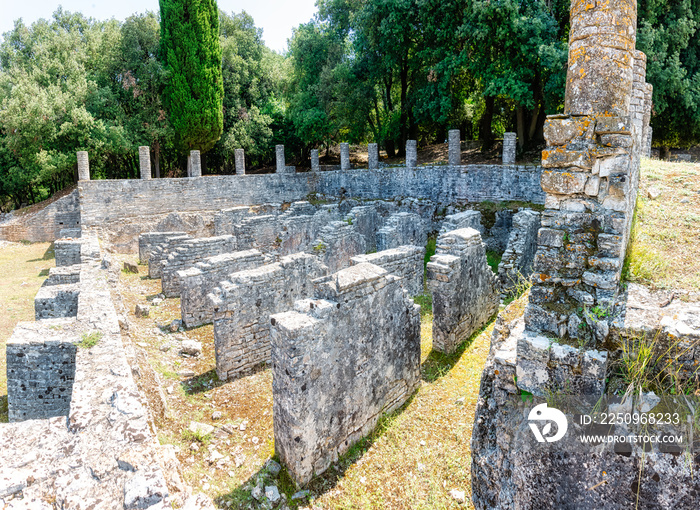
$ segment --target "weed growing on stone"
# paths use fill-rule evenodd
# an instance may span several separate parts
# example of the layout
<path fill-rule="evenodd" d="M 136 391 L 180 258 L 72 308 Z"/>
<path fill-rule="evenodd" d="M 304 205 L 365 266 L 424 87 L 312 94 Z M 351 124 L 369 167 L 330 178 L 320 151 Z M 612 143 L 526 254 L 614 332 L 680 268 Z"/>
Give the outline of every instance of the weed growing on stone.
<path fill-rule="evenodd" d="M 81 336 L 81 340 L 78 344 L 78 348 L 90 349 L 96 345 L 103 336 L 103 333 L 99 331 L 93 331 L 89 333 L 85 333 Z"/>
<path fill-rule="evenodd" d="M 502 258 L 502 254 L 498 252 L 490 250 L 486 251 L 487 262 L 490 267 L 494 273 L 498 274 L 498 267 L 500 263 Z"/>
<path fill-rule="evenodd" d="M 205 435 L 201 430 L 193 431 L 188 428 L 184 428 L 182 432 L 182 440 L 187 443 L 197 442 L 203 444 L 209 444 L 212 438 L 211 433 Z"/>

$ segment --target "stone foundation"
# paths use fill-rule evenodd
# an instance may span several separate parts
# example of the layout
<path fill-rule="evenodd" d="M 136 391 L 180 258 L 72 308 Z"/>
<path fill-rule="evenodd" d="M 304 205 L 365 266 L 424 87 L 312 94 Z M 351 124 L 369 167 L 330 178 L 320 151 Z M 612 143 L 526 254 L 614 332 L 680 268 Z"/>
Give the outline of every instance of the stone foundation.
<path fill-rule="evenodd" d="M 315 299 L 297 300 L 292 311 L 272 315 L 273 414 L 276 452 L 297 485 L 306 485 L 314 475 L 322 473 L 354 444 L 373 429 L 381 415 L 399 408 L 413 393 L 420 383 L 420 320 L 419 307 L 413 303 L 401 285 L 399 278 L 374 265 L 365 263 L 343 270 L 325 279 L 316 286 Z"/>
<path fill-rule="evenodd" d="M 540 212 L 524 209 L 515 214 L 512 219 L 512 227 L 507 246 L 498 267 L 498 275 L 501 291 L 507 294 L 524 285 L 532 274 L 534 257 L 537 249 L 537 238 L 540 225 Z"/>
<path fill-rule="evenodd" d="M 270 315 L 289 309 L 297 299 L 310 296 L 312 292 L 312 279 L 325 274 L 326 270 L 312 255 L 300 253 L 281 258 L 280 262 L 230 274 L 226 280 L 221 282 L 209 295 L 210 306 L 213 310 L 216 368 L 218 376 L 221 380 L 231 379 L 247 373 L 256 367 L 269 362 L 270 356 Z"/>
<path fill-rule="evenodd" d="M 61 284 L 55 285 L 42 286 L 37 293 L 34 300 L 35 310 L 35 320 L 47 319 L 51 318 L 74 317 L 77 315 L 80 284 Z"/>
<path fill-rule="evenodd" d="M 351 259 L 353 265 L 368 263 L 381 267 L 391 274 L 401 277 L 402 284 L 410 296 L 416 296 L 424 293 L 424 264 L 425 248 L 416 246 L 407 245 L 392 249 L 365 255 L 356 256 Z"/>
<path fill-rule="evenodd" d="M 433 349 L 448 354 L 453 353 L 459 345 L 490 320 L 498 309 L 499 300 L 496 278 L 488 265 L 484 246 L 479 233 L 473 229 L 467 228 L 444 233 L 438 237 L 436 245 L 436 254 L 432 256 L 427 266 L 427 283 L 433 297 Z"/>
<path fill-rule="evenodd" d="M 427 229 L 424 221 L 418 214 L 406 212 L 400 212 L 390 216 L 383 227 L 377 233 L 377 247 L 378 251 L 383 251 L 405 245 L 425 246 L 427 241 Z"/>
<path fill-rule="evenodd" d="M 169 251 L 167 258 L 161 262 L 161 274 L 162 292 L 167 297 L 180 297 L 181 286 L 180 271 L 194 266 L 198 263 L 210 257 L 236 251 L 236 239 L 231 235 L 186 240 L 179 243 Z"/>
<path fill-rule="evenodd" d="M 18 323 L 7 343 L 7 375 L 9 420 L 12 422 L 61 416 L 68 416 L 69 412 L 75 373 L 76 346 L 74 337 L 62 330 L 67 321 L 59 320 L 47 320 L 40 323 Z"/>
<path fill-rule="evenodd" d="M 266 262 L 265 257 L 257 250 L 245 250 L 207 258 L 198 263 L 194 267 L 178 272 L 177 278 L 181 283 L 181 315 L 183 324 L 189 328 L 211 323 L 213 319 L 213 311 L 208 301 L 207 296 L 219 283 L 227 278 L 229 274 L 240 271 L 257 267 Z"/>

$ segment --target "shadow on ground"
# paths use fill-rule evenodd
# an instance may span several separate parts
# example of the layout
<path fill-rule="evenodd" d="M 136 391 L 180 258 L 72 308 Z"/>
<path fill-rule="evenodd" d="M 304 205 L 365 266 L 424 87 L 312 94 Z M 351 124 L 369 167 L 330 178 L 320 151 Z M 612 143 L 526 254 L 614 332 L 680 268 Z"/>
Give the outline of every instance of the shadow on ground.
<path fill-rule="evenodd" d="M 316 477 L 304 488 L 304 495 L 295 500 L 291 498 L 303 488 L 297 487 L 285 467 L 282 467 L 278 475 L 273 477 L 269 467 L 269 461 L 260 470 L 239 486 L 227 494 L 219 496 L 215 501 L 218 506 L 233 508 L 248 508 L 265 507 L 265 486 L 276 485 L 280 494 L 285 494 L 287 505 L 294 510 L 300 506 L 307 507 L 312 500 L 334 489 L 338 483 L 344 476 L 348 469 L 358 462 L 377 440 L 382 437 L 392 424 L 404 411 L 408 407 L 415 397 L 415 392 L 400 408 L 390 414 L 382 416 L 373 431 L 354 445 L 322 474 Z M 252 494 L 253 487 L 262 486 L 261 500 L 256 500 Z M 276 457 L 271 460 L 279 461 Z"/>
<path fill-rule="evenodd" d="M 8 399 L 8 395 L 0 395 L 0 423 L 8 423 L 9 421 Z"/>
<path fill-rule="evenodd" d="M 53 260 L 55 258 L 54 245 L 55 244 L 51 243 L 41 258 L 33 259 L 26 261 L 29 262 L 37 262 L 49 260 Z"/>

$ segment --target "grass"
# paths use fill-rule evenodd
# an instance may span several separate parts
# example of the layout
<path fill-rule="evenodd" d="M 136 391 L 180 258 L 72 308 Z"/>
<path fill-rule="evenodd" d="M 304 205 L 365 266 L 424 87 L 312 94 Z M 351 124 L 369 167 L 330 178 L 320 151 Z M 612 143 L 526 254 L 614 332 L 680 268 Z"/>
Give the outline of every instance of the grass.
<path fill-rule="evenodd" d="M 96 345 L 103 336 L 103 333 L 99 331 L 93 331 L 89 333 L 84 333 L 81 337 L 81 341 L 77 344 L 79 348 L 90 349 Z"/>
<path fill-rule="evenodd" d="M 623 274 L 626 280 L 660 288 L 672 288 L 693 291 L 700 291 L 700 164 L 676 163 L 642 159 L 640 185 L 635 216 Z M 650 199 L 647 192 L 652 185 L 662 193 L 656 200 Z"/>
<path fill-rule="evenodd" d="M 21 321 L 34 321 L 34 298 L 48 273 L 48 269 L 54 266 L 53 259 L 53 248 L 51 243 L 13 243 L 0 248 L 0 273 L 2 277 L 0 281 L 0 310 L 4 311 L 0 316 L 0 422 L 8 422 L 7 407 L 7 391 L 5 346 L 16 324 Z"/>
<path fill-rule="evenodd" d="M 498 267 L 502 259 L 502 254 L 495 251 L 487 250 L 486 252 L 487 262 L 490 267 L 494 273 L 498 274 Z"/>

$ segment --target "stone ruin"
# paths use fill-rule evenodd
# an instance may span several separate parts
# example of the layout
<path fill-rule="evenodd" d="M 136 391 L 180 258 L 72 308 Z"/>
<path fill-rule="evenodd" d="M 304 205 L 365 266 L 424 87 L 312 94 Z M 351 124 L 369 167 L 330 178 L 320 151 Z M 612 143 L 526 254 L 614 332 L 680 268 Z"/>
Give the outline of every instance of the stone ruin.
<path fill-rule="evenodd" d="M 512 132 L 504 137 L 503 165 L 461 165 L 459 132 L 449 132 L 449 165 L 418 165 L 416 142 L 407 143 L 406 165 L 390 167 L 379 162 L 377 144 L 368 146 L 369 168 L 352 168 L 347 146 L 341 147 L 341 167 L 329 169 L 318 164 L 318 151 L 312 151 L 310 173 L 286 165 L 283 145 L 276 148 L 277 170 L 274 174 L 245 174 L 245 154 L 236 150 L 236 176 L 202 176 L 199 153 L 192 151 L 185 179 L 152 179 L 147 148 L 141 148 L 141 180 L 90 181 L 87 152 L 79 154 L 79 188 L 40 217 L 51 226 L 38 232 L 30 221 L 0 227 L 3 235 L 56 236 L 56 264 L 35 299 L 36 323 L 19 323 L 7 347 L 10 424 L 0 424 L 0 463 L 0 502 L 16 493 L 34 499 L 50 493 L 64 506 L 134 508 L 183 503 L 168 487 L 186 490 L 173 472 L 173 451 L 158 445 L 132 377 L 109 288 L 116 275 L 106 251 L 137 252 L 151 278 L 160 278 L 164 296 L 180 298 L 182 324 L 189 329 L 213 323 L 217 374 L 222 380 L 239 378 L 267 364 L 272 370 L 275 449 L 295 483 L 305 485 L 374 428 L 381 415 L 404 406 L 420 384 L 420 313 L 411 298 L 429 292 L 433 301 L 433 349 L 450 355 L 494 316 L 501 300 L 532 275 L 533 284 L 523 318 L 498 317 L 484 374 L 473 435 L 473 497 L 476 508 L 537 507 L 537 500 L 566 502 L 566 498 L 595 507 L 611 502 L 623 508 L 627 500 L 605 491 L 585 494 L 575 480 L 593 481 L 592 474 L 570 464 L 563 452 L 539 458 L 532 437 L 507 433 L 515 418 L 507 406 L 525 394 L 540 398 L 562 390 L 602 396 L 612 357 L 610 343 L 643 328 L 650 314 L 662 318 L 664 339 L 700 329 L 695 315 L 675 304 L 671 318 L 662 311 L 664 298 L 633 287 L 621 294 L 619 284 L 639 177 L 639 157 L 650 142 L 650 86 L 644 83 L 644 55 L 634 50 L 636 6 L 633 0 L 591 6 L 574 0 L 565 114 L 548 117 L 545 127 L 547 145 L 541 167 L 515 165 L 517 142 Z M 627 480 L 638 466 L 605 452 L 587 463 Z M 687 472 L 653 452 L 651 464 L 688 482 Z M 487 250 L 503 255 L 496 275 L 487 265 Z M 492 207 L 510 201 L 532 203 L 532 208 Z M 435 238 L 436 251 L 425 264 L 426 247 Z M 603 319 L 580 310 L 609 310 Z M 683 490 L 669 481 L 659 493 Z M 96 333 L 93 347 L 83 345 Z"/>
<path fill-rule="evenodd" d="M 472 497 L 476 509 L 533 508 L 696 508 L 699 486 L 692 474 L 698 462 L 694 445 L 598 443 L 583 445 L 578 438 L 585 434 L 640 434 L 642 429 L 622 422 L 615 425 L 585 424 L 579 417 L 596 412 L 657 412 L 660 399 L 635 388 L 635 395 L 623 398 L 605 391 L 625 340 L 639 343 L 646 334 L 654 338 L 669 364 L 688 366 L 697 353 L 694 347 L 700 339 L 700 308 L 676 303 L 670 310 L 662 310 L 674 301 L 633 285 L 621 290 L 620 282 L 638 188 L 640 158 L 649 137 L 650 86 L 644 82 L 646 57 L 635 49 L 637 1 L 619 0 L 594 4 L 572 0 L 565 113 L 548 117 L 545 126 L 547 148 L 543 151 L 541 185 L 546 197 L 541 219 L 530 218 L 532 229 L 524 226 L 512 232 L 506 269 L 516 266 L 517 237 L 532 237 L 536 222 L 541 221 L 533 265 L 532 286 L 522 315 L 506 310 L 496 322 L 482 379 L 472 438 Z M 545 422 L 557 433 L 539 441 L 534 433 L 535 405 L 561 409 L 568 424 L 566 435 L 561 421 Z M 669 348 L 681 338 L 683 354 Z"/>

